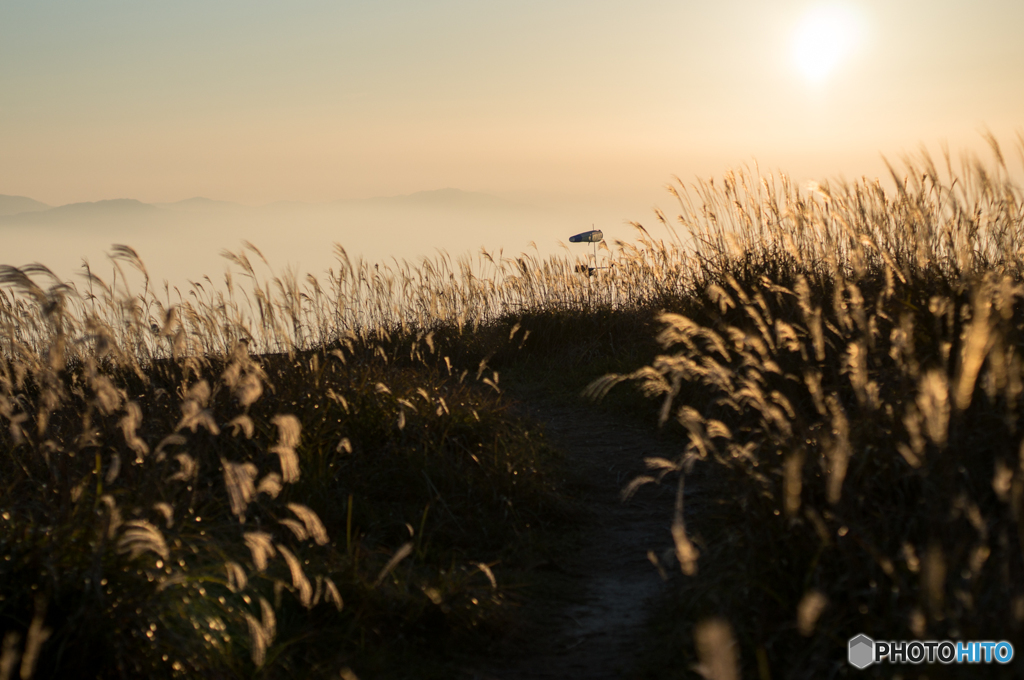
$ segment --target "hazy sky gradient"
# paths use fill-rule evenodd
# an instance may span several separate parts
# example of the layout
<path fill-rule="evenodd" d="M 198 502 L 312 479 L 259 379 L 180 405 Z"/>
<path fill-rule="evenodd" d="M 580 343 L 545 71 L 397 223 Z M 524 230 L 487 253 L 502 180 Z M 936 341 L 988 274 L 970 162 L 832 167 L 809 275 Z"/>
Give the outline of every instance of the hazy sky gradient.
<path fill-rule="evenodd" d="M 883 173 L 879 153 L 890 157 L 947 139 L 952 149 L 983 148 L 978 132 L 986 124 L 1008 147 L 1024 122 L 1024 4 L 1018 0 L 852 1 L 843 4 L 863 18 L 864 34 L 856 49 L 818 86 L 804 81 L 791 59 L 793 31 L 813 2 L 523 0 L 514 3 L 477 0 L 401 1 L 87 1 L 5 0 L 0 7 L 0 193 L 26 195 L 53 204 L 121 197 L 168 202 L 198 195 L 256 205 L 282 199 L 309 201 L 405 193 L 448 186 L 540 201 L 595 197 L 651 204 L 672 174 L 710 176 L 750 160 L 806 179 Z"/>

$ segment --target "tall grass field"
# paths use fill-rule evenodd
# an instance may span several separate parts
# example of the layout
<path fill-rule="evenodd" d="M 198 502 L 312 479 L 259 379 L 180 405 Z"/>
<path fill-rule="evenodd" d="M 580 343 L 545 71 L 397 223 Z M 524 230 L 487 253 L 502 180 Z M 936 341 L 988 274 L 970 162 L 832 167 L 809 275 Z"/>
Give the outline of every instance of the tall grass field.
<path fill-rule="evenodd" d="M 573 516 L 561 485 L 566 463 L 511 398 L 517 384 L 557 385 L 582 403 L 617 399 L 634 417 L 660 423 L 679 439 L 676 457 L 647 459 L 649 474 L 630 481 L 625 496 L 648 484 L 673 484 L 675 503 L 665 506 L 665 529 L 675 548 L 652 559 L 667 578 L 666 596 L 653 609 L 650 652 L 636 677 L 716 678 L 979 677 L 972 666 L 874 667 L 861 673 L 846 664 L 846 640 L 861 632 L 877 639 L 1008 640 L 1024 651 L 1024 353 L 1024 197 L 993 138 L 994 162 L 909 159 L 888 180 L 797 186 L 787 178 L 741 171 L 691 186 L 671 185 L 678 210 L 656 215 L 674 237 L 656 240 L 638 223 L 635 241 L 601 244 L 593 276 L 574 258 L 489 253 L 383 266 L 352 259 L 339 247 L 336 267 L 318 278 L 275 275 L 255 245 L 227 254 L 230 273 L 179 289 L 155 285 L 131 247 L 111 250 L 112 275 L 62 282 L 41 264 L 0 269 L 0 680 L 19 677 L 458 678 L 455 662 L 483 655 L 500 641 L 521 607 L 516 570 Z M 1019 677 L 1018 662 L 984 668 L 987 677 Z"/>

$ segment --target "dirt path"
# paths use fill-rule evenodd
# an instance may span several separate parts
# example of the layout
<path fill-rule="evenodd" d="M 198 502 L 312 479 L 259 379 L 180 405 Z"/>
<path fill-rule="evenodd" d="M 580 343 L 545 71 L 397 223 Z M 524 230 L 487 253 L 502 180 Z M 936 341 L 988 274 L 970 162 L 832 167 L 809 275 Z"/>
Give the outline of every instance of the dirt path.
<path fill-rule="evenodd" d="M 527 408 L 529 415 L 543 423 L 550 441 L 566 454 L 570 471 L 568 487 L 584 511 L 580 528 L 551 562 L 539 566 L 524 618 L 532 622 L 506 656 L 486 670 L 469 674 L 476 680 L 542 680 L 568 678 L 586 680 L 634 678 L 637 657 L 644 644 L 644 633 L 650 602 L 660 594 L 664 583 L 647 556 L 652 549 L 659 557 L 672 546 L 669 525 L 674 497 L 672 486 L 647 485 L 628 501 L 622 502 L 620 492 L 633 477 L 645 470 L 643 459 L 649 456 L 674 457 L 678 449 L 651 429 L 619 421 L 587 405 L 552 405 L 530 398 Z"/>

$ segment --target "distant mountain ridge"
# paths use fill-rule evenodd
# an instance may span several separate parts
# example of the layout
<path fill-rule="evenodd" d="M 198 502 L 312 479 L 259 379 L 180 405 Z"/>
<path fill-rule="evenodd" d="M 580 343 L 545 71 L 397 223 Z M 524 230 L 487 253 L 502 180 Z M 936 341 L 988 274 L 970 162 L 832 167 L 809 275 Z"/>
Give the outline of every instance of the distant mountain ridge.
<path fill-rule="evenodd" d="M 10 214 L 0 217 L 0 224 L 7 223 L 32 224 L 73 224 L 80 221 L 94 222 L 100 220 L 135 218 L 154 215 L 160 211 L 158 207 L 132 199 L 111 199 L 92 202 L 75 203 L 44 209 Z"/>
<path fill-rule="evenodd" d="M 262 212 L 278 213 L 290 210 L 370 209 L 383 211 L 398 210 L 421 210 L 440 213 L 506 213 L 532 208 L 529 206 L 486 193 L 465 191 L 454 187 L 416 192 L 409 194 L 356 199 L 344 199 L 326 203 L 308 203 L 292 201 L 280 201 L 257 207 L 202 197 L 194 197 L 175 202 L 151 204 L 128 198 L 73 203 L 54 207 L 26 197 L 0 195 L 0 225 L 57 226 L 72 226 L 78 223 L 153 223 L 152 219 L 169 220 L 173 214 L 194 216 L 187 219 L 195 219 L 202 215 L 210 216 L 251 215 Z"/>
<path fill-rule="evenodd" d="M 52 214 L 67 214 L 104 212 L 108 211 L 129 212 L 145 212 L 157 210 L 156 206 L 133 199 L 121 198 L 123 199 L 110 199 L 91 202 L 83 202 L 68 204 L 53 208 L 48 211 Z"/>
<path fill-rule="evenodd" d="M 52 206 L 46 204 L 27 197 L 22 196 L 0 195 L 0 216 L 4 216 L 13 215 L 21 213 L 36 212 L 49 210 Z"/>

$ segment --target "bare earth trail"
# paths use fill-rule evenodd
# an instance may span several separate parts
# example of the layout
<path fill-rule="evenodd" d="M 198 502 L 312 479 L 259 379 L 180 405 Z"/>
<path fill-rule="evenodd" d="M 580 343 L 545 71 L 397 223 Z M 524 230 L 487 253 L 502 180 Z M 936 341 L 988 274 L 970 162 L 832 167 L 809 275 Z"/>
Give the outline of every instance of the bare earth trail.
<path fill-rule="evenodd" d="M 566 455 L 568 488 L 583 511 L 578 529 L 559 547 L 553 560 L 534 568 L 535 584 L 527 591 L 525 618 L 533 623 L 518 634 L 503 657 L 466 675 L 475 680 L 547 680 L 560 679 L 605 680 L 636 677 L 636 663 L 645 643 L 646 625 L 652 603 L 666 586 L 648 557 L 648 550 L 661 557 L 672 547 L 670 526 L 675 484 L 643 486 L 629 501 L 622 501 L 621 491 L 632 478 L 647 471 L 643 459 L 652 456 L 675 458 L 680 443 L 671 443 L 652 428 L 614 418 L 589 404 L 555 404 L 535 395 L 519 395 L 527 415 L 543 424 L 549 441 Z"/>

